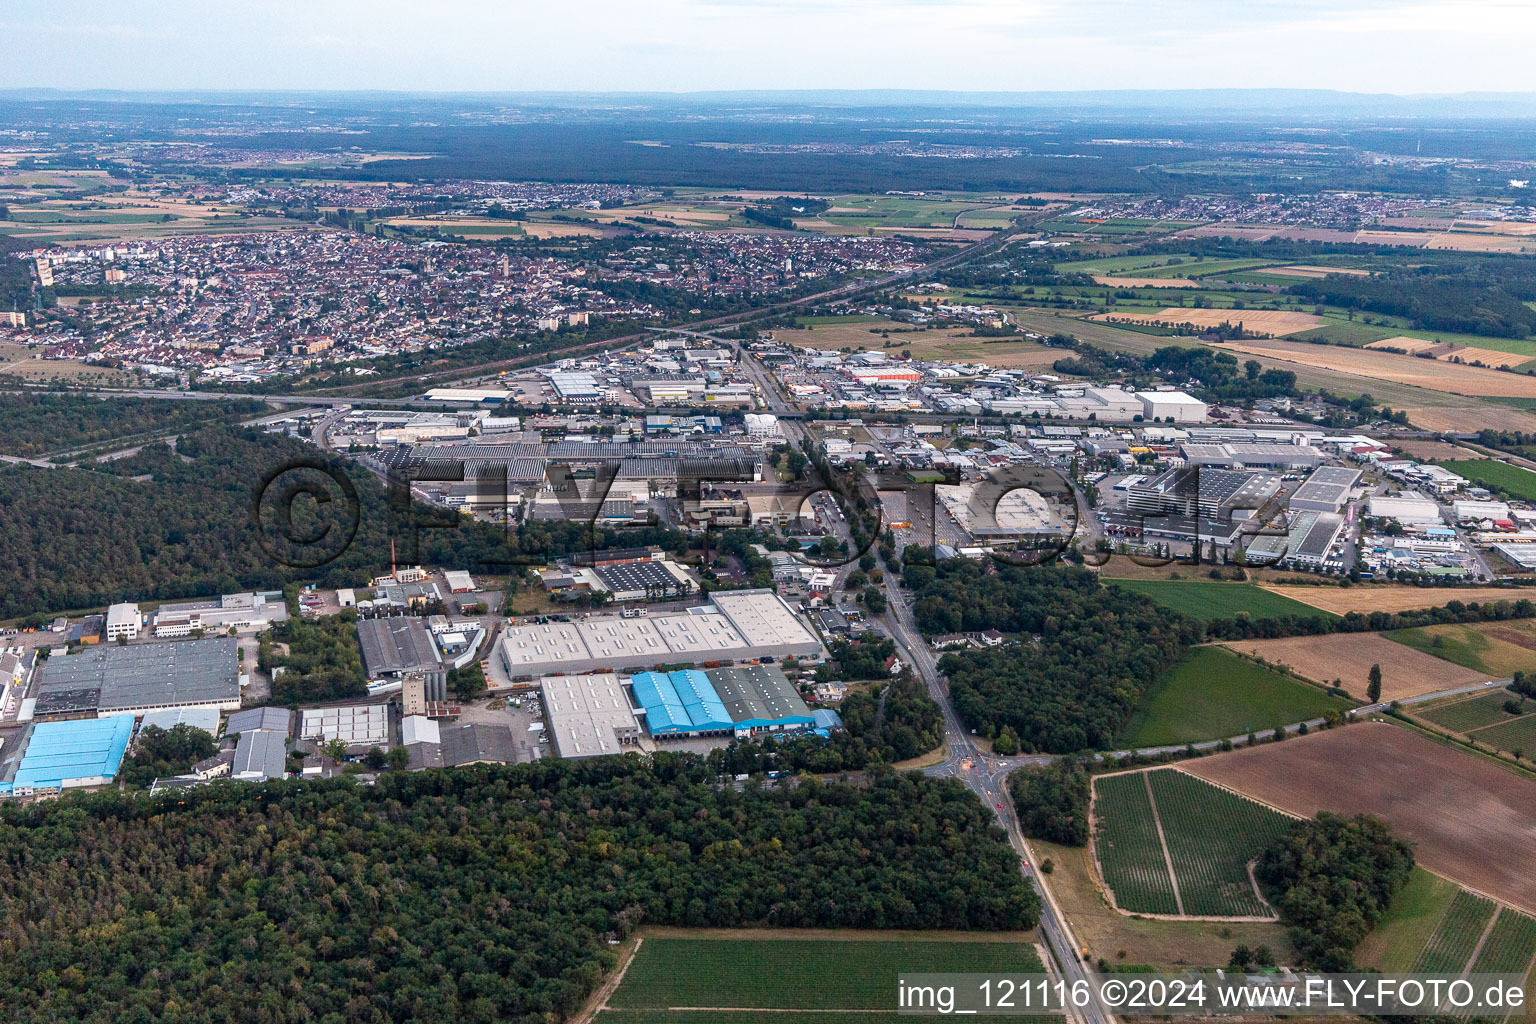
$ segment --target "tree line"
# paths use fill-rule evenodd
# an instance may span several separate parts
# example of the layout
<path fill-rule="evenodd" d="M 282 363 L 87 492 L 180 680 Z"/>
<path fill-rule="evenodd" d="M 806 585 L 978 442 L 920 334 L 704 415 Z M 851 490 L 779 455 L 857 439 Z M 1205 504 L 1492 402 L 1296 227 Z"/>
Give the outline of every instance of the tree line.
<path fill-rule="evenodd" d="M 676 549 L 684 540 L 677 532 L 657 525 L 620 531 L 563 520 L 530 522 L 507 529 L 412 502 L 407 515 L 391 511 L 384 488 L 371 476 L 300 441 L 227 425 L 208 425 L 184 433 L 175 449 L 153 444 L 136 455 L 89 468 L 58 470 L 0 467 L 0 529 L 6 557 L 0 560 L 0 618 L 101 606 L 118 601 L 164 600 L 249 590 L 277 590 L 292 582 L 314 582 L 324 587 L 356 587 L 390 566 L 392 538 L 400 559 L 475 571 L 505 572 L 522 565 L 586 550 L 656 544 Z M 314 568 L 284 564 L 287 548 L 267 544 L 281 510 L 264 505 L 261 516 L 253 516 L 252 503 L 264 474 L 316 459 L 355 486 L 358 500 L 356 537 L 334 560 Z M 296 537 L 329 524 L 340 533 L 347 529 L 345 499 L 322 506 L 303 498 L 292 505 Z M 307 479 L 322 473 L 303 469 Z"/>
<path fill-rule="evenodd" d="M 1017 642 L 982 650 L 945 654 L 938 667 L 948 677 L 955 708 L 968 726 L 991 738 L 1008 733 L 1022 751 L 1064 753 L 1109 747 L 1146 690 L 1201 637 L 1200 625 L 1119 588 L 1103 587 L 1094 573 L 1076 566 L 998 567 L 965 559 L 947 559 L 932 567 L 933 578 L 915 591 L 914 611 L 919 627 L 927 634 L 996 630 L 1018 635 Z M 915 578 L 928 579 L 924 566 L 909 566 Z"/>
<path fill-rule="evenodd" d="M 650 759 L 631 756 L 384 775 L 367 788 L 347 780 L 220 783 L 156 798 L 113 791 L 0 808 L 0 987 L 8 1021 L 29 1024 L 65 1019 L 93 1024 L 177 1024 L 236 1019 L 279 1024 L 317 1021 L 548 1024 L 575 1012 L 616 961 L 608 943 L 643 925 L 1022 930 L 1036 924 L 1040 907 L 1000 829 L 973 795 L 957 782 L 875 772 L 860 784 L 726 785 L 696 756 L 661 753 Z"/>

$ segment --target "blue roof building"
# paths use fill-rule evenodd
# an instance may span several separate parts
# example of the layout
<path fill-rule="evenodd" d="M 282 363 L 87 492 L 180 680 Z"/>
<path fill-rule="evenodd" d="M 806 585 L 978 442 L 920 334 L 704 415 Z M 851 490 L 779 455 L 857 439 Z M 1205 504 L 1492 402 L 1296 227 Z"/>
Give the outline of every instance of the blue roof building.
<path fill-rule="evenodd" d="M 734 723 L 704 671 L 689 669 L 669 673 L 647 672 L 637 673 L 632 679 L 633 693 L 645 711 L 647 726 L 653 736 L 681 736 L 734 732 Z"/>
<path fill-rule="evenodd" d="M 97 719 L 44 722 L 34 726 L 15 774 L 10 782 L 0 783 L 0 796 L 57 792 L 62 789 L 107 784 L 114 780 L 134 728 L 133 715 L 115 715 Z"/>

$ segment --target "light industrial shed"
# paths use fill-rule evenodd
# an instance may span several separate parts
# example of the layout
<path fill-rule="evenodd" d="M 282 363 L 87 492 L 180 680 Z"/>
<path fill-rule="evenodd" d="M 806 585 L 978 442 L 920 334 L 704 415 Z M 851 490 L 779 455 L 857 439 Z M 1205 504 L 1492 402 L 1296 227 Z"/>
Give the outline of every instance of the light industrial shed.
<path fill-rule="evenodd" d="M 724 706 L 738 735 L 762 732 L 794 731 L 813 727 L 814 721 L 810 710 L 783 672 L 773 665 L 754 665 L 742 667 L 708 670 L 706 674 Z"/>
<path fill-rule="evenodd" d="M 108 784 L 114 780 L 133 730 L 133 719 L 128 716 L 113 716 L 103 719 L 45 722 L 33 726 L 15 774 L 9 782 L 0 783 L 0 796 L 18 796 L 54 793 L 64 789 Z"/>
<path fill-rule="evenodd" d="M 1338 513 L 1347 501 L 1351 490 L 1361 478 L 1361 471 L 1345 467 L 1331 466 L 1320 466 L 1308 478 L 1289 498 L 1289 505 L 1293 510 Z"/>

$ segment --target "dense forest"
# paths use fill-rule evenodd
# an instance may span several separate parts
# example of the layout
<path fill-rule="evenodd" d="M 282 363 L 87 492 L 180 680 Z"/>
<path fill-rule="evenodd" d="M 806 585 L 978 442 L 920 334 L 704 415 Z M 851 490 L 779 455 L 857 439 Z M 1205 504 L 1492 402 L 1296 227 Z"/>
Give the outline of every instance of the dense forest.
<path fill-rule="evenodd" d="M 660 754 L 384 775 L 369 788 L 344 780 L 211 786 L 158 799 L 110 792 L 0 810 L 0 991 L 7 1021 L 136 1024 L 215 1021 L 488 1024 L 549 1024 L 574 1012 L 614 961 L 606 942 L 642 925 L 1012 929 L 1034 926 L 1039 905 L 1002 833 L 979 802 L 957 782 L 878 772 L 861 785 L 724 786 L 695 756 Z"/>
<path fill-rule="evenodd" d="M 562 521 L 528 523 L 512 532 L 420 505 L 392 513 L 384 489 L 370 476 L 338 460 L 321 460 L 354 484 L 358 502 L 355 537 L 335 559 L 311 569 L 279 563 L 273 552 L 288 558 L 293 551 L 263 545 L 282 510 L 263 506 L 260 518 L 251 509 L 265 475 L 320 457 L 314 448 L 300 441 L 227 426 L 207 426 L 183 435 L 174 453 L 165 445 L 151 445 L 138 455 L 88 470 L 0 469 L 0 618 L 98 606 L 121 600 L 169 599 L 251 589 L 278 589 L 293 581 L 313 581 L 325 586 L 354 586 L 389 567 L 391 535 L 395 536 L 400 560 L 492 572 L 573 551 L 654 543 L 676 546 L 680 535 L 662 528 L 588 531 L 584 524 Z M 293 504 L 297 536 L 307 536 L 321 510 L 339 537 L 347 531 L 347 502 L 339 496 L 323 509 L 304 497 Z"/>
<path fill-rule="evenodd" d="M 1089 808 L 1091 800 L 1091 778 L 1085 765 L 1073 759 L 1063 758 L 1041 767 L 1020 769 L 1007 778 L 1022 832 L 1027 836 L 1066 846 L 1081 847 L 1087 844 L 1089 837 Z"/>
<path fill-rule="evenodd" d="M 179 429 L 215 421 L 226 421 L 271 412 L 266 404 L 256 400 L 202 401 L 183 402 L 133 398 L 96 399 L 90 396 L 10 393 L 0 394 L 0 453 L 29 457 L 51 451 L 67 450 L 117 438 L 128 438 L 142 433 Z"/>
<path fill-rule="evenodd" d="M 366 676 L 355 631 L 357 616 L 355 610 L 347 609 L 336 615 L 307 619 L 296 615 L 275 624 L 260 639 L 258 662 L 261 669 L 271 675 L 274 668 L 282 670 L 272 681 L 271 694 L 273 702 L 292 705 L 359 696 L 366 692 Z M 287 654 L 277 650 L 278 644 L 287 646 Z"/>
<path fill-rule="evenodd" d="M 995 629 L 1021 636 L 1018 642 L 979 651 L 945 654 L 938 667 L 948 676 L 955 707 L 968 726 L 990 737 L 1009 731 L 1025 752 L 1067 753 L 1109 746 L 1145 691 L 1200 637 L 1200 625 L 1120 589 L 1103 587 L 1095 574 L 1079 567 L 998 567 L 965 559 L 948 559 L 935 566 L 933 579 L 916 591 L 914 610 L 920 628 L 928 634 Z"/>
<path fill-rule="evenodd" d="M 1526 303 L 1536 299 L 1536 269 L 1529 260 L 1486 259 L 1396 269 L 1369 277 L 1333 275 L 1296 284 L 1289 291 L 1313 301 L 1373 313 L 1407 318 L 1415 328 L 1501 337 L 1524 338 L 1536 332 L 1536 310 Z"/>
<path fill-rule="evenodd" d="M 1291 939 L 1301 966 L 1336 972 L 1353 970 L 1353 951 L 1385 913 L 1397 892 L 1406 884 L 1414 866 L 1413 849 L 1379 818 L 1366 815 L 1346 817 L 1324 812 L 1313 820 L 1302 821 L 1261 855 L 1255 872 L 1283 921 L 1292 926 Z"/>

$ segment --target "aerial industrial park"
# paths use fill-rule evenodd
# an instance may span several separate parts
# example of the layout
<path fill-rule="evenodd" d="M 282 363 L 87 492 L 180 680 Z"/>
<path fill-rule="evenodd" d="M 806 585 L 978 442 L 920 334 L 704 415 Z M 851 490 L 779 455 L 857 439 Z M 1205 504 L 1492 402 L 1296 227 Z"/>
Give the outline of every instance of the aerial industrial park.
<path fill-rule="evenodd" d="M 1515 11 L 1395 1 L 1329 10 L 1259 5 L 766 4 L 382 6 L 38 5 L 9 7 L 0 101 L 0 1017 L 18 1024 L 212 1024 L 872 1024 L 910 1017 L 1022 1015 L 1059 1024 L 1125 1024 L 1190 1015 L 1267 1022 L 1316 1014 L 1308 993 L 1366 978 L 1326 1011 L 1340 1017 L 1527 1021 L 1536 950 L 1536 124 L 1536 94 L 1507 91 L 1536 33 Z M 1471 997 L 1410 1006 L 1413 985 Z"/>

